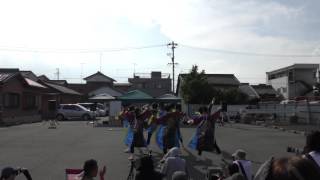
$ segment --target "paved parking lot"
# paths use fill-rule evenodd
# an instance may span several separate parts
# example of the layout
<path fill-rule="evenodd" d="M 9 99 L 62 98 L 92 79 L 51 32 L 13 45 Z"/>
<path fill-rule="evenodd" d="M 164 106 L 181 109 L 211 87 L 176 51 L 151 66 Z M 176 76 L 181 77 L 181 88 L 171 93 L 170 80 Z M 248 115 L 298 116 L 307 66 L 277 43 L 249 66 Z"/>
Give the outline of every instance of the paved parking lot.
<path fill-rule="evenodd" d="M 94 128 L 81 121 L 76 121 L 72 122 L 62 122 L 57 129 L 48 129 L 48 125 L 39 123 L 0 128 L 0 166 L 10 165 L 15 166 L 27 167 L 35 180 L 65 180 L 64 168 L 81 168 L 84 161 L 91 158 L 97 159 L 100 165 L 107 165 L 107 180 L 119 180 L 126 179 L 129 169 L 128 154 L 122 153 L 125 148 L 123 141 L 126 132 L 124 128 L 98 127 Z M 278 156 L 289 155 L 286 151 L 286 146 L 291 146 L 302 147 L 304 142 L 304 136 L 278 130 L 256 126 L 238 125 L 217 127 L 217 140 L 219 145 L 224 152 L 224 156 L 208 153 L 204 153 L 204 159 L 200 162 L 196 162 L 196 152 L 188 149 L 183 150 L 183 155 L 187 160 L 189 165 L 189 169 L 194 179 L 203 179 L 206 167 L 221 164 L 221 159 L 239 148 L 246 150 L 248 154 L 248 159 L 254 161 L 254 171 L 265 160 L 271 156 Z M 185 143 L 186 144 L 194 132 L 195 128 L 183 128 L 182 131 Z M 153 155 L 155 159 L 161 159 L 161 152 L 157 147 L 153 145 Z M 17 178 L 20 180 L 24 178 Z"/>

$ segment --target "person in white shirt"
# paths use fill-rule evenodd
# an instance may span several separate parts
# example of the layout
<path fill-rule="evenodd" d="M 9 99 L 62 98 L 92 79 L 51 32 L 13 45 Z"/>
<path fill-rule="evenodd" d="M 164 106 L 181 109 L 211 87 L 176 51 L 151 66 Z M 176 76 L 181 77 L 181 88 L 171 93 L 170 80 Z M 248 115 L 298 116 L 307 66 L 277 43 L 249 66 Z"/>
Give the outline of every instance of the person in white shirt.
<path fill-rule="evenodd" d="M 179 148 L 175 147 L 174 147 L 169 150 L 169 151 L 163 158 L 161 161 L 163 163 L 160 172 L 165 176 L 167 180 L 172 180 L 172 177 L 175 172 L 180 171 L 185 172 L 187 175 L 187 168 L 186 161 L 179 156 L 181 156 L 181 152 Z"/>
<path fill-rule="evenodd" d="M 320 171 L 320 131 L 315 131 L 307 135 L 306 141 L 306 145 L 304 149 L 305 154 L 305 158 L 306 158 L 312 161 L 314 165 L 316 165 Z"/>
<path fill-rule="evenodd" d="M 233 154 L 232 155 L 234 159 L 233 163 L 238 165 L 239 169 L 239 172 L 244 176 L 246 180 L 252 180 L 252 162 L 248 160 L 246 160 L 246 152 L 244 150 L 240 149 L 239 149 Z"/>

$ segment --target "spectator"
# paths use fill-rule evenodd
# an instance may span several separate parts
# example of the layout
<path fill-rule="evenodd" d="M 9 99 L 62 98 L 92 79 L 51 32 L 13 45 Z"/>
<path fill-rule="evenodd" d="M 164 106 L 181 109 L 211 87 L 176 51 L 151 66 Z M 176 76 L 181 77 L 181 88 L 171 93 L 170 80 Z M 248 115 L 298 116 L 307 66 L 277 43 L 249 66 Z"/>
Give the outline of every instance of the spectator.
<path fill-rule="evenodd" d="M 181 153 L 179 149 L 180 148 L 174 147 L 169 150 L 169 151 L 164 157 L 162 161 L 163 163 L 161 170 L 161 173 L 165 176 L 167 180 L 172 180 L 172 177 L 175 172 L 180 171 L 185 172 L 187 175 L 187 170 L 186 161 L 180 157 Z"/>
<path fill-rule="evenodd" d="M 314 164 L 315 165 L 317 166 L 319 171 L 320 171 L 320 131 L 316 131 L 314 132 L 313 132 L 307 136 L 305 149 L 304 149 L 306 154 L 305 155 L 306 158 L 311 160 Z"/>
<path fill-rule="evenodd" d="M 87 160 L 84 164 L 83 171 L 83 176 L 81 180 L 93 180 L 93 178 L 95 178 L 98 174 L 98 165 L 96 160 L 92 159 L 89 159 L 91 160 Z M 106 172 L 106 166 L 104 166 L 102 170 L 99 172 L 100 180 L 104 180 L 104 176 Z"/>
<path fill-rule="evenodd" d="M 23 173 L 27 180 L 32 180 L 32 178 L 28 170 L 24 168 L 15 169 L 11 167 L 8 167 L 4 168 L 1 172 L 0 180 L 15 180 L 16 176 L 17 176 L 21 173 Z"/>
<path fill-rule="evenodd" d="M 286 158 L 282 158 L 276 159 L 272 158 L 264 163 L 259 169 L 254 179 L 255 180 L 316 180 L 320 179 L 320 173 L 311 161 L 302 157 L 294 156 L 295 157 Z"/>
<path fill-rule="evenodd" d="M 188 178 L 187 174 L 183 171 L 178 171 L 174 172 L 172 176 L 172 180 L 188 180 Z"/>
<path fill-rule="evenodd" d="M 234 158 L 235 159 L 233 163 L 238 165 L 239 170 L 243 176 L 244 176 L 246 180 L 252 180 L 252 165 L 251 161 L 247 160 L 246 159 L 246 152 L 244 150 L 240 149 L 239 149 L 233 154 L 232 155 Z"/>
<path fill-rule="evenodd" d="M 135 180 L 162 180 L 163 176 L 162 174 L 154 170 L 154 166 L 153 162 L 152 157 L 148 155 L 149 156 L 145 156 L 140 159 L 139 167 L 137 167 L 137 171 L 138 171 L 135 177 Z"/>

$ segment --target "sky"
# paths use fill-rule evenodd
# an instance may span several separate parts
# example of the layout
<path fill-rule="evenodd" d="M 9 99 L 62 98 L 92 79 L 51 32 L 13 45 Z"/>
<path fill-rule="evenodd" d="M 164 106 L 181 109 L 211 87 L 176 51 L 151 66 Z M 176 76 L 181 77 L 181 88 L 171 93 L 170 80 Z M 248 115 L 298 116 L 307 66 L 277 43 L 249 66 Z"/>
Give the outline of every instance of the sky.
<path fill-rule="evenodd" d="M 153 71 L 161 71 L 165 73 L 171 73 L 170 49 L 165 45 L 174 40 L 178 45 L 175 52 L 177 64 L 176 75 L 180 73 L 187 73 L 195 63 L 207 73 L 228 73 L 235 74 L 241 82 L 248 82 L 253 84 L 266 83 L 266 72 L 297 63 L 319 63 L 320 55 L 320 23 L 319 14 L 320 1 L 316 0 L 187 0 L 59 0 L 52 1 L 46 0 L 11 0 L 9 1 L 0 1 L 0 68 L 18 68 L 22 70 L 31 70 L 38 75 L 44 74 L 53 79 L 57 78 L 55 74 L 57 67 L 60 72 L 60 79 L 66 79 L 70 82 L 80 83 L 82 78 L 101 70 L 105 74 L 115 79 L 119 82 L 127 82 L 127 77 L 132 77 L 134 72 L 139 73 L 149 73 Z M 150 46 L 156 46 L 152 48 L 131 49 Z"/>

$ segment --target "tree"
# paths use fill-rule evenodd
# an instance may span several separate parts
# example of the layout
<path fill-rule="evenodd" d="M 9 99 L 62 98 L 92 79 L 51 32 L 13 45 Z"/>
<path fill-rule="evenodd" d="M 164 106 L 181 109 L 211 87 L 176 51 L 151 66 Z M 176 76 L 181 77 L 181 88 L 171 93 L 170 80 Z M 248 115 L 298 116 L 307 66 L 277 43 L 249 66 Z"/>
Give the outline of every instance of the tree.
<path fill-rule="evenodd" d="M 200 72 L 198 72 L 198 66 L 194 64 L 190 72 L 190 73 L 185 75 L 182 80 L 181 89 L 182 97 L 186 103 L 193 104 L 209 104 L 214 96 L 216 104 L 221 104 L 219 103 L 224 102 L 228 104 L 241 104 L 248 103 L 249 101 L 248 95 L 247 95 L 243 93 L 238 89 L 234 89 L 224 90 L 217 89 L 208 83 L 207 78 L 207 77 L 204 70 Z"/>
<path fill-rule="evenodd" d="M 231 90 L 227 90 L 223 92 L 223 98 L 224 102 L 226 102 L 228 104 L 245 104 L 249 102 L 249 98 L 248 95 L 242 92 L 237 89 L 229 89 Z"/>
<path fill-rule="evenodd" d="M 211 100 L 214 95 L 215 91 L 216 92 L 208 82 L 205 73 L 204 69 L 200 72 L 198 72 L 198 66 L 194 64 L 190 72 L 190 73 L 183 77 L 182 83 L 181 86 L 182 98 L 183 98 L 185 102 L 192 104 L 208 104 Z"/>

